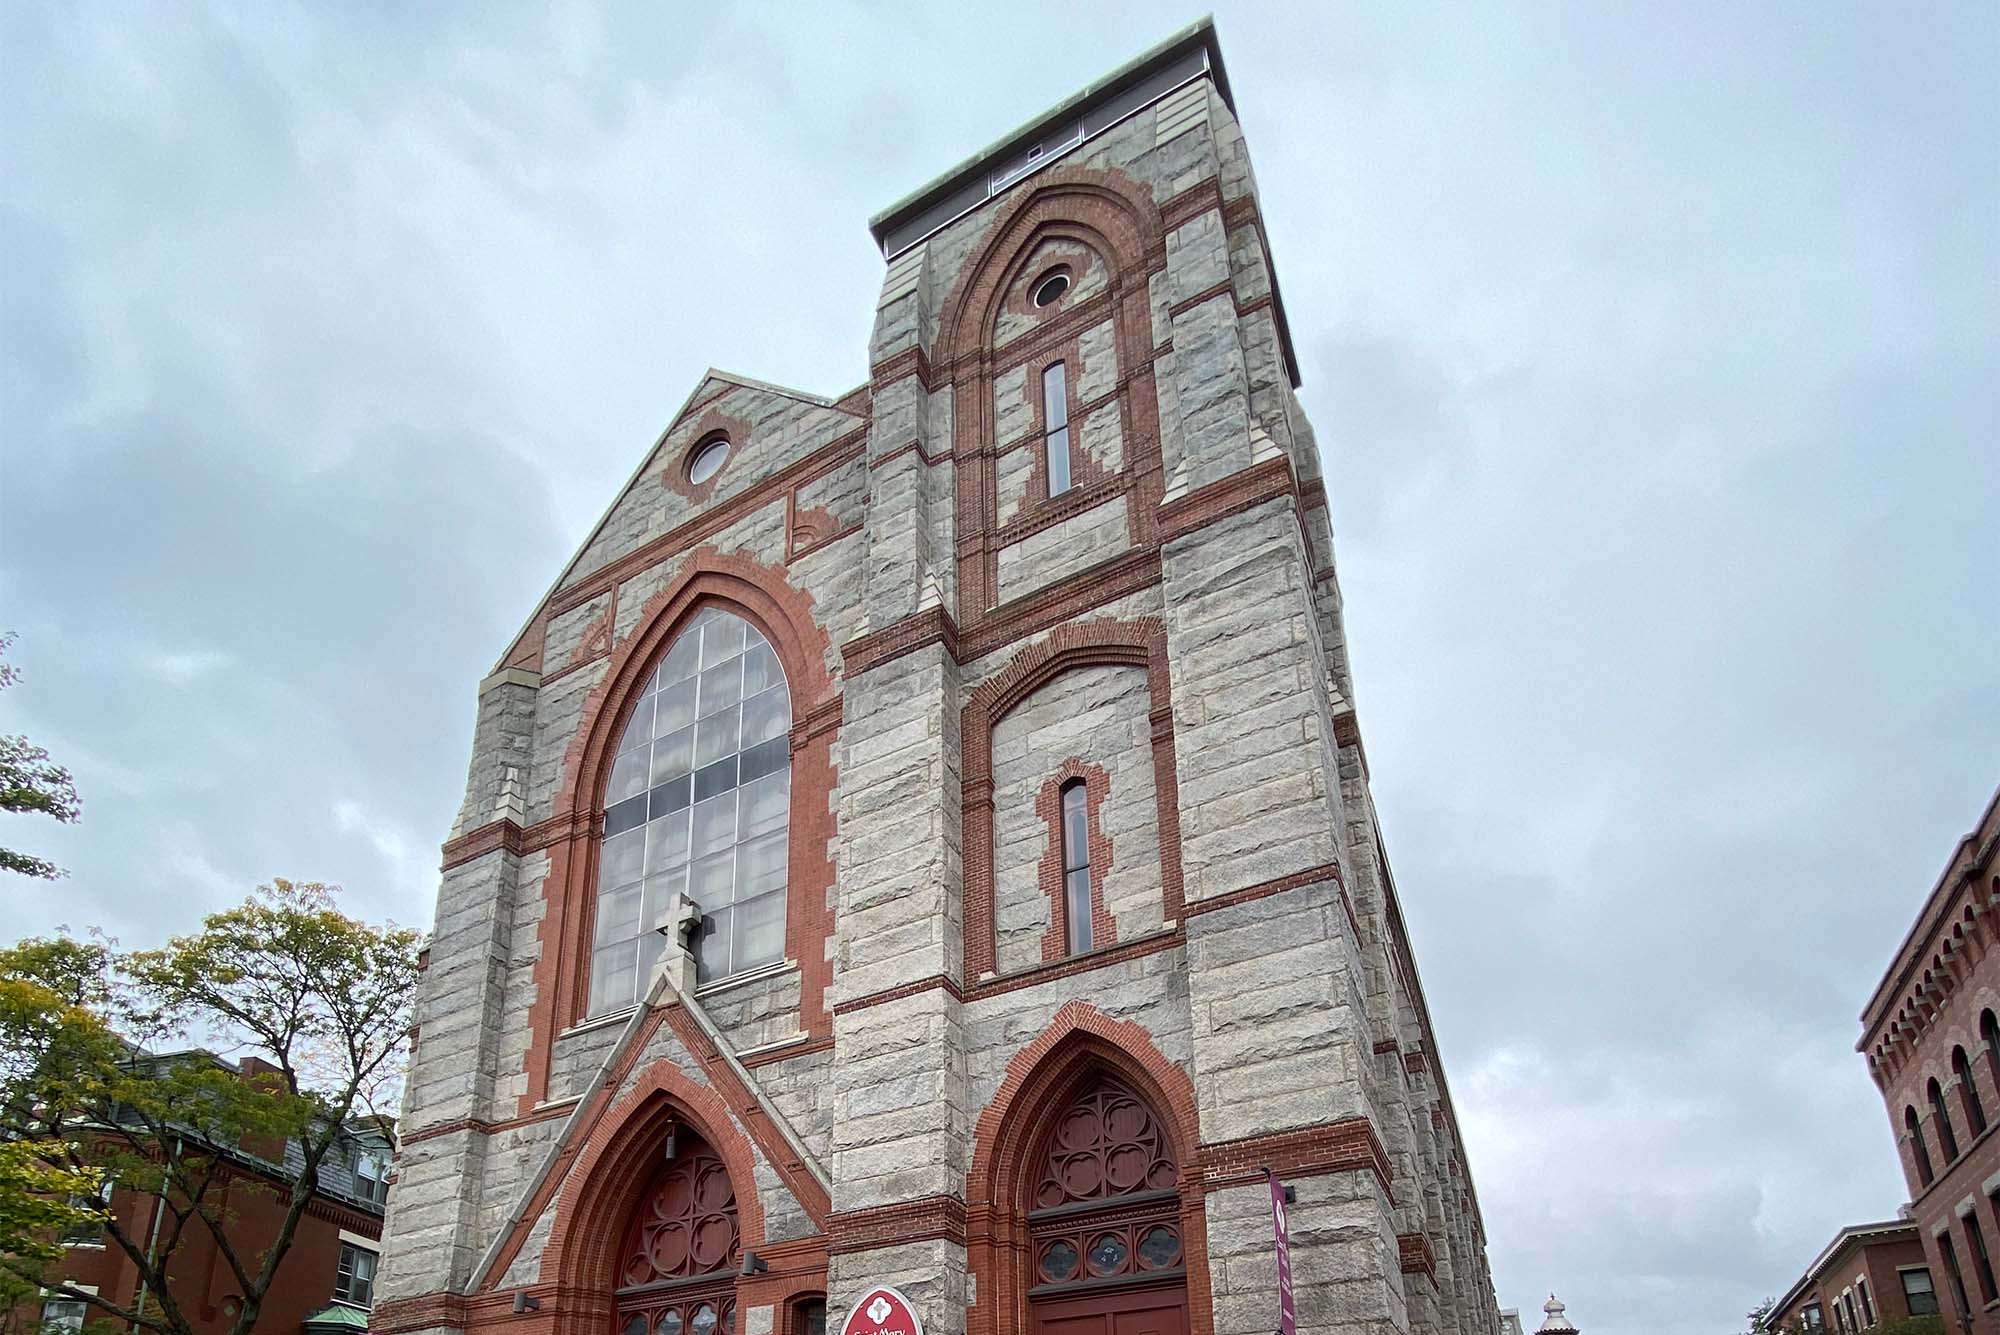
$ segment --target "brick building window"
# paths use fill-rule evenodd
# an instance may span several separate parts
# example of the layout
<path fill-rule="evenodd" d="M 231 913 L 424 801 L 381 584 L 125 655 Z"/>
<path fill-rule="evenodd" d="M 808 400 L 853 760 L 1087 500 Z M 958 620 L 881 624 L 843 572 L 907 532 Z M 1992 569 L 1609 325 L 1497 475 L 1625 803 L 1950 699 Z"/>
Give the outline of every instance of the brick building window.
<path fill-rule="evenodd" d="M 1067 491 L 1072 484 L 1071 456 L 1067 412 L 1066 372 L 1064 363 L 1057 361 L 1043 371 L 1045 422 L 1045 448 L 1047 461 L 1048 495 L 1053 497 Z"/>
<path fill-rule="evenodd" d="M 1856 1277 L 1856 1292 L 1858 1296 L 1865 1325 L 1871 1327 L 1875 1325 L 1877 1319 L 1865 1277 Z"/>
<path fill-rule="evenodd" d="M 1918 1174 L 1920 1185 L 1928 1187 L 1934 1181 L 1934 1172 L 1916 1109 L 1912 1106 L 1906 1106 L 1905 1117 L 1905 1130 L 1911 1143 Z"/>
<path fill-rule="evenodd" d="M 1990 1008 L 1982 1012 L 1980 1022 L 1980 1032 L 1990 1075 L 1997 1090 L 2000 1090 L 2000 1022 Z"/>
<path fill-rule="evenodd" d="M 1987 1121 L 1976 1085 L 1973 1069 L 1965 1049 L 1961 1046 L 1954 1046 L 1952 1058 L 1953 1069 L 1960 1085 L 1961 1100 L 1971 1134 L 1976 1137 L 1986 1129 Z"/>
<path fill-rule="evenodd" d="M 618 746 L 606 792 L 589 1013 L 605 1014 L 632 1006 L 666 943 L 661 935 L 677 898 L 685 896 L 702 915 L 694 952 L 703 982 L 777 962 L 784 954 L 789 823 L 791 714 L 788 686 L 778 656 L 761 634 L 740 616 L 712 607 L 698 614 L 673 642 L 642 692 Z"/>
<path fill-rule="evenodd" d="M 1842 1295 L 1842 1303 L 1844 1307 L 1846 1321 L 1850 1330 L 1858 1331 L 1860 1327 L 1857 1319 L 1853 1293 L 1849 1291 Z"/>
<path fill-rule="evenodd" d="M 350 1243 L 343 1242 L 338 1262 L 333 1296 L 339 1301 L 365 1308 L 372 1307 L 372 1296 L 378 1258 L 376 1252 Z"/>
<path fill-rule="evenodd" d="M 1983 1303 L 1990 1303 L 2000 1298 L 2000 1287 L 1996 1287 L 1995 1275 L 1982 1228 L 1975 1212 L 1963 1216 L 1963 1224 L 1968 1242 L 1968 1247 Z"/>
<path fill-rule="evenodd" d="M 1970 1305 L 1956 1250 L 1949 1232 L 1939 1232 L 1935 1238 L 1949 1281 L 1957 1312 L 1962 1321 L 1969 1318 Z"/>
<path fill-rule="evenodd" d="M 1084 953 L 1094 947 L 1090 885 L 1089 844 L 1089 822 L 1086 784 L 1078 778 L 1064 785 L 1060 794 L 1065 907 L 1068 932 L 1067 948 L 1071 955 Z"/>
<path fill-rule="evenodd" d="M 1822 1307 L 1816 1302 L 1805 1307 L 1801 1313 L 1804 1329 L 1808 1331 L 1824 1330 L 1824 1319 Z"/>
<path fill-rule="evenodd" d="M 89 1305 L 81 1300 L 65 1298 L 52 1298 L 45 1301 L 42 1308 L 41 1332 L 45 1335 L 75 1335 L 82 1330 L 89 1313 Z"/>
<path fill-rule="evenodd" d="M 1928 1081 L 1927 1094 L 1944 1158 L 1948 1165 L 1959 1157 L 1959 1148 L 1940 1083 L 1934 1076 Z"/>
<path fill-rule="evenodd" d="M 1935 1315 L 1940 1311 L 1931 1274 L 1927 1267 L 1914 1267 L 1898 1271 L 1908 1313 L 1913 1316 Z"/>

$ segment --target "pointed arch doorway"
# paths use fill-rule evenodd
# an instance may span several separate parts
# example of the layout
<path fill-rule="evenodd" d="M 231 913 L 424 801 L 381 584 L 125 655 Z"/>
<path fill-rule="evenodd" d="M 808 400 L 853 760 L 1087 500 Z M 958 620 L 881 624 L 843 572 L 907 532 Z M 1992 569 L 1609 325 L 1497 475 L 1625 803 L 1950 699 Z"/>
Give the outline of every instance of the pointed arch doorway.
<path fill-rule="evenodd" d="M 1147 1100 L 1115 1076 L 1099 1070 L 1086 1078 L 1044 1132 L 1024 1167 L 1029 1329 L 1033 1335 L 1188 1335 L 1188 1289 L 1181 1214 L 1180 1165 L 1165 1124 Z"/>
<path fill-rule="evenodd" d="M 668 1130 L 672 1148 L 632 1211 L 620 1247 L 615 1275 L 613 1335 L 734 1335 L 736 1328 L 736 1270 L 740 1253 L 740 1229 L 733 1181 L 720 1155 L 692 1129 L 683 1125 Z"/>

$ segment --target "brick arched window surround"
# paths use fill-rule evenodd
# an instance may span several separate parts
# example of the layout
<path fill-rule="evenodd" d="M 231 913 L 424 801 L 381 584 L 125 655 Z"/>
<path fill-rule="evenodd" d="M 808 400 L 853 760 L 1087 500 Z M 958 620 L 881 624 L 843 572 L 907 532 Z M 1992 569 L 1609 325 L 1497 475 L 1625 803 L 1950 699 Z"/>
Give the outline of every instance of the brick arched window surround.
<path fill-rule="evenodd" d="M 1035 809 L 1048 829 L 1048 843 L 1038 865 L 1038 884 L 1050 901 L 1050 921 L 1042 942 L 1042 957 L 1045 962 L 1069 957 L 1070 927 L 1065 863 L 1068 855 L 1062 806 L 1064 791 L 1073 784 L 1083 785 L 1087 812 L 1089 901 L 1092 950 L 1116 942 L 1116 924 L 1104 901 L 1104 879 L 1113 864 L 1114 846 L 1103 828 L 1102 807 L 1110 791 L 1109 777 L 1101 767 L 1071 756 L 1041 788 L 1035 800 Z"/>
<path fill-rule="evenodd" d="M 1926 1088 L 1926 1094 L 1945 1163 L 1949 1165 L 1959 1158 L 1959 1147 L 1939 1078 L 1934 1076 L 1929 1079 Z"/>
<path fill-rule="evenodd" d="M 1127 622 L 1102 619 L 1061 624 L 1045 639 L 1020 652 L 1004 669 L 974 689 L 960 716 L 963 772 L 964 978 L 973 984 L 994 972 L 997 947 L 994 913 L 995 865 L 992 740 L 994 727 L 1014 707 L 1044 685 L 1068 671 L 1096 666 L 1137 666 L 1147 670 L 1163 910 L 1165 921 L 1178 923 L 1184 910 L 1178 794 L 1170 684 L 1163 625 L 1156 617 Z"/>
<path fill-rule="evenodd" d="M 1128 496 L 1128 522 L 1134 546 L 1156 539 L 1158 505 L 1164 488 L 1159 449 L 1158 403 L 1153 366 L 1150 279 L 1166 267 L 1165 230 L 1150 188 L 1120 172 L 1070 166 L 1049 168 L 1003 208 L 963 267 L 941 311 L 928 383 L 950 380 L 955 400 L 953 453 L 958 462 L 960 512 L 957 620 L 962 630 L 976 625 L 996 606 L 998 550 L 1028 531 L 1125 492 Z M 998 373 L 1026 362 L 1031 369 L 1036 422 L 1040 425 L 1041 368 L 1069 356 L 1073 384 L 1077 338 L 1107 318 L 1112 319 L 1118 368 L 1124 467 L 1096 486 L 1085 482 L 1012 521 L 1004 534 L 998 521 L 994 381 Z M 1040 325 L 995 351 L 992 339 L 999 313 L 1033 275 L 1028 271 L 1036 251 L 1052 240 L 1092 251 L 1107 268 L 1108 288 L 1088 298 L 1060 301 Z M 1039 483 L 1030 482 L 1030 499 L 1047 496 L 1046 459 L 1042 459 Z"/>
<path fill-rule="evenodd" d="M 1163 1057 L 1142 1025 L 1113 1019 L 1080 999 L 1066 1004 L 1043 1033 L 1014 1055 L 992 1100 L 976 1122 L 972 1165 L 968 1178 L 967 1261 L 977 1278 L 978 1304 L 967 1311 L 966 1335 L 991 1335 L 1032 1329 L 1027 1293 L 1036 1283 L 1027 1217 L 1044 1164 L 1036 1152 L 1048 1145 L 1052 1124 L 1086 1088 L 1107 1076 L 1146 1101 L 1169 1141 L 1179 1169 L 1177 1215 L 1184 1253 L 1190 1335 L 1212 1335 L 1198 1118 L 1192 1084 L 1183 1068 Z"/>
<path fill-rule="evenodd" d="M 1955 1045 L 1952 1052 L 1952 1068 L 1958 1083 L 1961 1106 L 1966 1116 L 1969 1135 L 1975 1138 L 1985 1131 L 1988 1119 L 1976 1085 L 1976 1077 L 1969 1057 L 1963 1045 Z"/>
<path fill-rule="evenodd" d="M 765 1225 L 754 1176 L 755 1154 L 717 1094 L 687 1077 L 669 1060 L 647 1065 L 631 1090 L 616 1102 L 587 1137 L 563 1186 L 540 1267 L 539 1280 L 576 1308 L 576 1316 L 602 1314 L 602 1326 L 582 1328 L 609 1330 L 613 1291 L 628 1222 L 654 1180 L 667 1132 L 679 1127 L 692 1132 L 722 1159 L 735 1189 L 739 1247 L 751 1251 L 765 1244 Z M 488 1288 L 499 1288 L 506 1266 L 494 1266 Z"/>
<path fill-rule="evenodd" d="M 2000 1095 L 2000 1019 L 1990 1007 L 1981 1011 L 1979 1026 L 1981 1041 L 1990 1078 L 1998 1095 Z"/>
<path fill-rule="evenodd" d="M 524 1116 L 547 1097 L 553 1035 L 585 1018 L 602 827 L 602 801 L 613 755 L 647 674 L 696 611 L 715 604 L 751 622 L 778 654 L 792 692 L 791 820 L 788 844 L 786 954 L 801 970 L 801 1027 L 816 1038 L 831 1035 L 824 999 L 830 976 L 823 945 L 830 926 L 826 902 L 833 885 L 831 796 L 836 780 L 833 746 L 840 718 L 840 696 L 824 657 L 829 639 L 814 617 L 811 598 L 788 583 L 781 572 L 741 555 L 700 548 L 686 558 L 675 578 L 648 600 L 632 633 L 614 648 L 604 677 L 587 698 L 565 761 L 553 817 L 568 827 L 550 850 L 534 1007 L 530 1016 L 529 1083 L 519 1107 Z"/>

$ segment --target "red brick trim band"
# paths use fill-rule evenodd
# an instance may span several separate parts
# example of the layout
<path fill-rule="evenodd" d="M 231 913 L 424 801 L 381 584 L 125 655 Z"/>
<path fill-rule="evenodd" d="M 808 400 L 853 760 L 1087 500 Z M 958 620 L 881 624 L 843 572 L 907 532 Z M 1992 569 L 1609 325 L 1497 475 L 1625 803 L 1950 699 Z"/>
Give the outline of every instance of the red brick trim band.
<path fill-rule="evenodd" d="M 1408 1274 L 1423 1274 L 1436 1284 L 1436 1259 L 1434 1247 L 1428 1235 L 1422 1232 L 1399 1234 L 1397 1240 L 1401 1272 Z"/>
<path fill-rule="evenodd" d="M 956 980 L 942 974 L 930 976 L 888 989 L 837 1003 L 832 1009 L 833 1015 L 838 1016 L 934 990 L 944 990 L 955 1000 L 963 1000 L 963 993 Z"/>
<path fill-rule="evenodd" d="M 1189 918 L 1235 906 L 1313 884 L 1329 882 L 1341 888 L 1344 899 L 1344 886 L 1339 866 L 1335 864 L 1323 864 L 1318 866 L 1233 891 L 1187 903 L 1182 915 Z"/>
<path fill-rule="evenodd" d="M 1206 1145 L 1201 1149 L 1200 1160 L 1203 1188 L 1209 1192 L 1264 1180 L 1267 1169 L 1283 1177 L 1303 1177 L 1355 1171 L 1372 1171 L 1385 1193 L 1391 1190 L 1392 1172 L 1389 1158 L 1370 1119 L 1362 1115 L 1326 1124 Z"/>
<path fill-rule="evenodd" d="M 967 1205 L 956 1196 L 936 1195 L 894 1204 L 837 1213 L 830 1217 L 827 1227 L 827 1246 L 830 1254 L 858 1252 L 894 1244 L 940 1239 L 964 1246 L 967 1235 Z"/>

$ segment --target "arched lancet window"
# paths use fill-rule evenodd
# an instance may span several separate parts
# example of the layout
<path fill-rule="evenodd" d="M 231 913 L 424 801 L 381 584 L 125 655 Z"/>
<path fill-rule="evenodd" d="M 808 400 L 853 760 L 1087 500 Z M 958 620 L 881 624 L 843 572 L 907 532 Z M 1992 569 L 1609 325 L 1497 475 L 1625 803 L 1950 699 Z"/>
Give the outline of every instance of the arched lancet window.
<path fill-rule="evenodd" d="M 1914 1106 L 1906 1106 L 1905 1117 L 1905 1128 L 1913 1149 L 1920 1185 L 1928 1186 L 1934 1181 L 1934 1170 L 1922 1132 L 1918 1114 Z"/>
<path fill-rule="evenodd" d="M 1043 371 L 1045 430 L 1044 444 L 1046 455 L 1048 496 L 1053 497 L 1067 491 L 1072 485 L 1072 468 L 1065 364 L 1058 360 Z"/>
<path fill-rule="evenodd" d="M 1961 1102 L 1966 1115 L 1970 1134 L 1976 1137 L 1986 1129 L 1987 1121 L 1976 1085 L 1973 1067 L 1963 1046 L 1955 1046 L 1952 1055 L 1953 1070 L 1960 1084 Z"/>
<path fill-rule="evenodd" d="M 1045 1150 L 1035 1158 L 1028 1217 L 1032 1240 L 1030 1299 L 1053 1299 L 1107 1289 L 1155 1284 L 1173 1289 L 1175 1303 L 1185 1276 L 1178 1219 L 1179 1166 L 1164 1125 L 1145 1100 L 1114 1079 L 1104 1075 L 1085 1087 L 1049 1132 Z"/>
<path fill-rule="evenodd" d="M 1948 1165 L 1959 1157 L 1959 1149 L 1940 1083 L 1934 1076 L 1928 1081 L 1927 1094 L 1944 1158 Z"/>
<path fill-rule="evenodd" d="M 634 1209 L 621 1246 L 615 1282 L 615 1331 L 620 1335 L 730 1335 L 735 1329 L 734 1277 L 741 1245 L 734 1187 L 723 1161 L 707 1143 L 687 1127 L 669 1132 L 672 1150 Z"/>
<path fill-rule="evenodd" d="M 712 608 L 699 613 L 678 635 L 645 685 L 618 746 L 606 792 L 589 1013 L 603 1014 L 633 1005 L 665 943 L 658 930 L 671 923 L 676 898 L 683 895 L 699 909 L 702 920 L 695 953 L 703 981 L 777 962 L 784 954 L 790 771 L 788 686 L 777 655 L 758 630 L 736 614 Z"/>
<path fill-rule="evenodd" d="M 1091 912 L 1091 873 L 1089 861 L 1089 822 L 1086 785 L 1082 779 L 1069 781 L 1061 790 L 1060 796 L 1064 883 L 1064 906 L 1067 929 L 1067 950 L 1072 955 L 1090 951 L 1095 945 Z"/>

